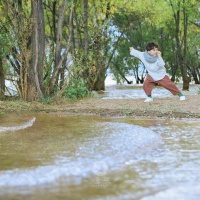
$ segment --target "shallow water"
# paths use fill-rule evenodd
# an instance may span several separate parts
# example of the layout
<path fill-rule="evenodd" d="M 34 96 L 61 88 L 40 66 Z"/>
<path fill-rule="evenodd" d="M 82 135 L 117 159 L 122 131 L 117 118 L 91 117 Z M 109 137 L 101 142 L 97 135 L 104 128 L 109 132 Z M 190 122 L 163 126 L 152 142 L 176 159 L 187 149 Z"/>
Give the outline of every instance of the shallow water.
<path fill-rule="evenodd" d="M 63 200 L 68 199 L 72 200 L 85 199 L 109 199 L 113 200 L 132 199 L 138 200 L 165 199 L 187 200 L 198 199 L 200 194 L 199 190 L 200 186 L 199 182 L 200 178 L 199 168 L 200 162 L 200 147 L 199 142 L 200 122 L 193 120 L 158 119 L 136 118 L 115 118 L 91 116 L 60 116 L 44 114 L 39 114 L 34 116 L 22 116 L 8 115 L 0 116 L 0 158 L 1 162 L 0 169 L 0 199 L 14 199 L 19 200 L 24 199 L 51 200 L 56 199 Z M 5 130 L 5 127 L 12 127 L 11 129 Z M 14 130 L 13 126 L 18 129 Z"/>

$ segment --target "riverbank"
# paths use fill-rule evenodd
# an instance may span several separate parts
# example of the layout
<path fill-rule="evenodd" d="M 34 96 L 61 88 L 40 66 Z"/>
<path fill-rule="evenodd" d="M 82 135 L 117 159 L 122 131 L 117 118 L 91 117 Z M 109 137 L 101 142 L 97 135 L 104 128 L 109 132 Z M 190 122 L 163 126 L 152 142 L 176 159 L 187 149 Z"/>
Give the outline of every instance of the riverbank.
<path fill-rule="evenodd" d="M 91 98 L 87 98 L 80 100 L 74 101 L 74 102 L 63 99 L 54 101 L 50 104 L 35 102 L 13 101 L 0 101 L 0 114 L 9 113 L 38 113 L 42 112 L 60 115 L 88 115 L 111 116 L 134 116 L 159 117 L 182 118 L 200 118 L 200 95 L 187 95 L 185 101 L 180 101 L 177 96 L 165 98 L 154 98 L 154 101 L 150 103 L 144 103 L 144 98 L 132 99 L 113 99 Z"/>

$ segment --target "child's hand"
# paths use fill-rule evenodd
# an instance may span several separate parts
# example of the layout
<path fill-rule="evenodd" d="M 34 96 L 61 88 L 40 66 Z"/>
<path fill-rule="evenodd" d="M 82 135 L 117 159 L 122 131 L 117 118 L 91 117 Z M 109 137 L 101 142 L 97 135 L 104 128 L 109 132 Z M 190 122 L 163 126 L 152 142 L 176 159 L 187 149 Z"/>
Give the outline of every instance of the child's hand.
<path fill-rule="evenodd" d="M 159 51 L 157 51 L 157 56 L 161 57 L 161 52 Z"/>
<path fill-rule="evenodd" d="M 134 48 L 133 47 L 129 47 L 129 49 L 131 52 Z"/>

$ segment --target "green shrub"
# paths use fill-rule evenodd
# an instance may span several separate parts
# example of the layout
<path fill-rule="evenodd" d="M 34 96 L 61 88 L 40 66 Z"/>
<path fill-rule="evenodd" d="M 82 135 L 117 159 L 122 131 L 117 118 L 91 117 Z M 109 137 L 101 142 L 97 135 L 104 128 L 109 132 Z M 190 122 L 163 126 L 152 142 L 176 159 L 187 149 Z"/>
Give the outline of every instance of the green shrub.
<path fill-rule="evenodd" d="M 89 91 L 86 86 L 85 87 L 84 81 L 80 80 L 74 80 L 73 83 L 68 86 L 65 92 L 65 96 L 70 99 L 79 99 L 85 97 L 89 95 Z"/>

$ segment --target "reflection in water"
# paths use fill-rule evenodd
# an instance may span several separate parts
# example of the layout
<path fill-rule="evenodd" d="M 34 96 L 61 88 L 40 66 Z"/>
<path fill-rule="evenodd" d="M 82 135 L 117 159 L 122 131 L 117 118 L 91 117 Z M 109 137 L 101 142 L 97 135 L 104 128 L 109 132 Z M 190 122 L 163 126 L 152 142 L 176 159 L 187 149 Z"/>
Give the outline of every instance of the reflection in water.
<path fill-rule="evenodd" d="M 37 115 L 35 123 L 29 128 L 16 131 L 12 134 L 8 134 L 9 131 L 0 133 L 0 157 L 1 161 L 0 174 L 0 199 L 44 199 L 52 200 L 55 199 L 114 199 L 141 199 L 145 200 L 152 199 L 156 199 L 163 200 L 166 194 L 169 199 L 178 199 L 182 200 L 184 196 L 184 186 L 192 189 L 188 194 L 188 199 L 197 199 L 200 179 L 199 166 L 200 147 L 199 140 L 200 123 L 196 121 L 173 120 L 167 119 L 158 120 L 152 119 L 114 118 L 105 118 L 90 116 L 79 117 L 79 116 L 64 117 L 44 115 Z"/>

